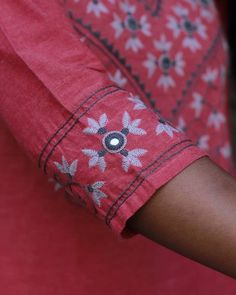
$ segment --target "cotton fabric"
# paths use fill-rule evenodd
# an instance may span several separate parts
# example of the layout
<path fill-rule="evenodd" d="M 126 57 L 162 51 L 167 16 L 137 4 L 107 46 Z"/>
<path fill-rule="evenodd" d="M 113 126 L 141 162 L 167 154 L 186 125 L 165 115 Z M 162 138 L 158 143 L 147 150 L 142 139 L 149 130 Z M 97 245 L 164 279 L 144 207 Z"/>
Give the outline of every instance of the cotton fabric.
<path fill-rule="evenodd" d="M 14 175 L 21 184 L 20 177 L 28 176 L 40 184 L 35 200 L 32 196 L 36 184 L 26 185 L 18 191 L 11 192 L 28 209 L 23 209 L 19 203 L 8 204 L 3 197 L 3 205 L 9 218 L 9 211 L 18 214 L 28 210 L 17 230 L 29 232 L 29 236 L 17 241 L 27 241 L 22 248 L 25 257 L 28 249 L 34 259 L 24 263 L 12 254 L 14 247 L 7 250 L 7 244 L 13 236 L 8 237 L 4 246 L 9 273 L 14 274 L 13 289 L 6 284 L 6 291 L 32 292 L 37 287 L 38 294 L 51 294 L 55 288 L 61 294 L 67 290 L 101 294 L 95 286 L 101 279 L 101 273 L 87 282 L 90 273 L 88 254 L 95 250 L 104 260 L 98 265 L 109 275 L 108 265 L 115 271 L 115 276 L 123 281 L 113 290 L 118 294 L 135 288 L 136 292 L 156 292 L 157 285 L 153 283 L 158 274 L 155 263 L 151 266 L 156 247 L 141 237 L 136 237 L 125 228 L 126 220 L 148 201 L 157 190 L 194 161 L 204 156 L 209 156 L 224 168 L 233 173 L 225 93 L 225 79 L 227 51 L 214 6 L 206 7 L 192 1 L 181 1 L 182 8 L 168 0 L 157 10 L 147 7 L 141 2 L 92 1 L 66 2 L 60 5 L 56 2 L 9 1 L 0 5 L 4 13 L 0 16 L 1 40 L 1 83 L 1 117 L 22 148 L 55 185 L 55 189 L 65 191 L 65 196 L 79 207 L 65 207 L 63 200 L 48 198 L 48 185 L 44 183 L 42 191 L 41 178 L 33 168 L 20 174 L 4 176 L 7 183 Z M 49 233 L 55 234 L 52 250 L 59 244 L 65 254 L 73 244 L 74 250 L 60 258 L 61 270 L 56 268 L 58 256 L 48 250 L 43 260 L 39 261 L 45 254 L 43 250 L 48 245 Z M 116 233 L 136 240 L 127 245 L 110 239 L 111 232 L 78 206 L 84 207 L 98 217 Z M 138 272 L 143 280 L 138 291 L 134 284 L 129 286 L 131 270 L 137 270 L 141 253 L 141 268 Z M 85 262 L 76 263 L 73 255 L 81 248 L 81 241 L 84 241 Z M 67 265 L 69 274 L 63 287 L 57 276 L 51 273 L 56 269 L 60 277 L 64 277 L 62 270 Z M 9 157 L 8 133 L 3 127 L 4 141 L 2 147 Z M 49 226 L 44 242 L 34 230 L 35 226 L 41 232 Z M 34 215 L 38 208 L 44 215 L 45 221 Z M 129 263 L 121 259 L 118 264 L 117 255 L 128 256 Z M 77 236 L 77 231 L 78 217 L 83 235 Z M 35 268 L 35 278 L 30 279 L 29 274 Z M 45 279 L 40 287 L 38 273 Z M 163 33 L 158 24 L 167 24 Z M 110 259 L 109 255 L 115 256 L 116 267 Z M 105 246 L 107 241 L 112 244 L 113 250 Z M 6 282 L 12 279 L 3 271 Z M 22 268 L 26 270 L 26 275 L 18 273 Z M 95 247 L 89 251 L 88 242 Z M 19 165 L 14 161 L 18 168 L 23 168 L 25 164 Z M 45 257 L 55 264 L 47 264 Z M 189 280 L 182 280 L 187 288 Z M 50 276 L 45 281 L 46 269 Z M 219 284 L 226 282 L 220 277 Z M 8 187 L 3 195 L 10 193 Z M 100 288 L 106 282 L 103 278 Z M 190 35 L 186 28 L 193 30 Z M 133 250 L 137 251 L 135 255 L 130 254 Z M 67 241 L 61 239 L 65 234 Z M 195 27 L 190 20 L 195 20 Z M 109 286 L 107 292 L 114 288 Z M 60 218 L 64 219 L 58 224 Z"/>

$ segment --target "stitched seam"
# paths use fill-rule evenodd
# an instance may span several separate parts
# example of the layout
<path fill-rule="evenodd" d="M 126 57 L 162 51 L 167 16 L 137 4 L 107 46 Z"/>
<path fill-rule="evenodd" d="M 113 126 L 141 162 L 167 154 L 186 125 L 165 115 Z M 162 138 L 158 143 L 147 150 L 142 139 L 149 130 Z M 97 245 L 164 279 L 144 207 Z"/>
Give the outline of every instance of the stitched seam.
<path fill-rule="evenodd" d="M 124 203 L 138 188 L 148 176 L 152 174 L 167 161 L 174 157 L 175 155 L 192 146 L 196 146 L 194 144 L 190 144 L 188 145 L 183 147 L 170 155 L 157 165 L 157 167 L 156 167 L 146 175 L 145 175 L 143 179 L 141 179 L 134 189 L 126 196 L 123 196 L 116 205 L 113 210 L 114 211 L 110 213 L 111 216 L 106 220 L 106 224 L 110 225 L 110 224 L 112 220 L 115 216 L 120 208 Z"/>
<path fill-rule="evenodd" d="M 73 123 L 65 133 L 61 136 L 48 154 L 46 158 L 45 158 L 43 171 L 44 171 L 45 174 L 47 174 L 47 164 L 49 160 L 55 149 L 58 145 L 68 134 L 75 126 L 82 117 L 90 110 L 91 110 L 94 105 L 102 99 L 109 95 L 118 91 L 123 90 L 119 88 L 118 88 L 116 89 L 115 89 L 106 93 L 100 97 L 96 97 L 96 100 L 88 107 L 87 108 L 84 112 L 75 119 Z"/>
<path fill-rule="evenodd" d="M 132 189 L 132 186 L 135 186 L 135 183 L 140 181 L 139 178 L 144 176 L 142 174 L 151 169 L 155 164 L 160 162 L 164 156 L 165 156 L 174 149 L 180 145 L 189 142 L 191 142 L 191 140 L 185 139 L 187 140 L 183 140 L 173 145 L 167 150 L 163 152 L 154 159 L 156 160 L 153 161 L 148 165 L 144 168 L 140 170 L 140 171 L 130 183 L 126 189 L 124 191 L 113 203 L 110 207 L 106 215 L 105 220 L 107 221 L 109 218 L 110 213 L 113 209 L 117 202 L 122 198 L 125 193 L 126 195 L 128 190 Z"/>
<path fill-rule="evenodd" d="M 50 137 L 47 142 L 42 149 L 39 155 L 38 160 L 38 166 L 40 169 L 41 165 L 42 158 L 46 150 L 50 145 L 53 139 L 57 136 L 60 131 L 64 129 L 67 124 L 72 120 L 74 116 L 85 103 L 91 98 L 95 95 L 96 95 L 100 92 L 109 88 L 114 87 L 113 85 L 108 85 L 108 86 L 101 88 L 97 90 L 84 99 L 68 118 L 62 123 L 59 127 Z"/>

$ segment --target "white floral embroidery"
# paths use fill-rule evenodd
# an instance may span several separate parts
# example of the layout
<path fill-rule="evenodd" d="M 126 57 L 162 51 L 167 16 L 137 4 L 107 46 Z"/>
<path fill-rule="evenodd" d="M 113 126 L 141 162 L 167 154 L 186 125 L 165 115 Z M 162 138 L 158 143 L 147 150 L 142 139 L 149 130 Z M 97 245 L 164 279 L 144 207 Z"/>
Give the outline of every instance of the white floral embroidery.
<path fill-rule="evenodd" d="M 222 124 L 226 122 L 226 120 L 224 114 L 221 113 L 217 111 L 213 111 L 209 116 L 208 118 L 208 122 L 207 123 L 209 127 L 213 127 L 217 130 L 219 130 Z"/>
<path fill-rule="evenodd" d="M 107 195 L 99 189 L 104 185 L 104 181 L 98 181 L 92 184 L 86 186 L 86 191 L 91 197 L 93 201 L 97 206 L 101 207 L 101 199 L 106 198 L 107 198 Z"/>
<path fill-rule="evenodd" d="M 101 171 L 105 171 L 106 167 L 106 163 L 104 157 L 105 153 L 100 153 L 94 150 L 90 149 L 84 149 L 82 150 L 84 154 L 90 157 L 89 163 L 88 163 L 90 168 L 91 167 L 98 165 L 101 170 Z"/>
<path fill-rule="evenodd" d="M 47 181 L 54 183 L 54 190 L 57 191 L 63 188 L 63 186 L 60 182 L 53 178 L 49 178 L 49 180 Z"/>
<path fill-rule="evenodd" d="M 197 145 L 200 149 L 204 150 L 208 150 L 209 148 L 209 142 L 208 144 L 209 140 L 209 135 L 203 135 L 198 139 L 197 144 Z"/>
<path fill-rule="evenodd" d="M 147 53 L 147 60 L 142 64 L 147 68 L 148 72 L 148 77 L 151 78 L 158 67 L 161 70 L 162 74 L 158 80 L 157 85 L 164 88 L 164 90 L 168 90 L 169 87 L 175 87 L 176 83 L 170 74 L 173 69 L 177 75 L 182 76 L 184 75 L 184 70 L 185 63 L 183 59 L 183 54 L 180 52 L 176 53 L 174 57 L 171 57 L 170 51 L 172 47 L 172 43 L 167 40 L 166 36 L 163 34 L 160 36 L 160 40 L 154 40 L 154 45 L 157 50 L 161 52 L 161 55 L 156 56 L 151 53 Z"/>
<path fill-rule="evenodd" d="M 145 46 L 143 44 L 139 37 L 140 32 L 141 33 L 146 36 L 150 36 L 151 34 L 150 29 L 150 25 L 147 21 L 147 16 L 145 15 L 142 16 L 138 19 L 135 17 L 136 7 L 135 5 L 130 5 L 128 1 L 122 2 L 121 0 L 120 5 L 120 7 L 122 11 L 126 14 L 125 18 L 121 18 L 118 14 L 114 13 L 114 19 L 111 25 L 115 31 L 115 38 L 119 38 L 123 33 L 125 30 L 129 32 L 129 37 L 125 44 L 125 48 L 126 50 L 130 49 L 134 52 L 137 52 Z"/>
<path fill-rule="evenodd" d="M 157 126 L 156 127 L 156 134 L 158 135 L 163 133 L 163 132 L 167 134 L 171 137 L 173 137 L 173 133 L 176 132 L 180 132 L 179 130 L 173 127 L 166 122 L 162 119 L 159 119 L 159 122 Z"/>
<path fill-rule="evenodd" d="M 135 104 L 133 109 L 135 110 L 139 110 L 146 109 L 147 107 L 144 103 L 137 95 L 133 95 L 132 93 L 129 93 L 128 100 L 132 101 Z"/>
<path fill-rule="evenodd" d="M 183 117 L 179 117 L 178 122 L 178 124 L 176 128 L 182 132 L 185 132 L 186 130 L 186 123 Z"/>
<path fill-rule="evenodd" d="M 87 5 L 87 13 L 94 13 L 96 17 L 100 17 L 101 15 L 101 13 L 109 13 L 109 11 L 106 6 L 101 2 L 103 1 L 97 0 L 91 0 Z"/>
<path fill-rule="evenodd" d="M 210 22 L 213 21 L 216 11 L 216 6 L 215 8 L 214 1 L 212 0 L 184 0 L 187 2 L 191 5 L 194 10 L 198 8 L 200 8 L 200 16 Z"/>
<path fill-rule="evenodd" d="M 168 28 L 172 31 L 175 38 L 179 37 L 182 32 L 185 36 L 182 43 L 183 47 L 186 48 L 190 49 L 192 52 L 196 52 L 197 50 L 201 49 L 201 45 L 197 37 L 198 36 L 205 40 L 207 39 L 206 28 L 206 27 L 202 22 L 200 18 L 198 17 L 194 20 L 190 19 L 189 16 L 189 12 L 186 8 L 179 5 L 178 5 L 174 7 L 174 11 L 177 17 L 171 16 L 168 17 L 167 29 Z"/>
<path fill-rule="evenodd" d="M 220 148 L 220 152 L 222 156 L 226 159 L 230 158 L 232 155 L 232 148 L 230 144 L 228 143 L 227 143 L 222 147 Z"/>
<path fill-rule="evenodd" d="M 228 72 L 226 66 L 222 65 L 220 67 L 220 78 L 223 84 L 224 82 L 225 84 L 225 80 L 226 82 Z"/>
<path fill-rule="evenodd" d="M 193 96 L 193 100 L 190 106 L 193 110 L 194 108 L 195 113 L 195 117 L 199 118 L 201 114 L 203 108 L 204 100 L 202 96 L 198 93 L 194 92 L 192 96 Z"/>
<path fill-rule="evenodd" d="M 207 68 L 206 72 L 202 75 L 202 80 L 207 83 L 212 84 L 216 81 L 217 78 L 219 73 L 218 69 L 213 69 Z"/>
<path fill-rule="evenodd" d="M 66 174 L 72 177 L 74 176 L 77 170 L 77 166 L 78 160 L 74 160 L 69 166 L 69 164 L 65 158 L 66 157 L 62 156 L 62 163 L 59 163 L 55 161 L 54 163 L 58 169 L 61 173 Z"/>
<path fill-rule="evenodd" d="M 120 70 L 119 69 L 115 71 L 114 75 L 110 74 L 110 73 L 108 74 L 111 81 L 112 81 L 118 85 L 120 87 L 124 87 L 127 82 L 127 78 L 126 78 L 123 76 L 122 75 Z"/>
<path fill-rule="evenodd" d="M 66 193 L 73 197 L 77 197 L 72 201 L 80 202 L 81 205 L 85 205 L 85 201 L 81 197 L 75 196 L 72 190 L 72 186 L 78 186 L 84 190 L 85 192 L 91 196 L 91 198 L 96 205 L 100 207 L 101 205 L 101 199 L 108 197 L 105 193 L 100 190 L 102 186 L 103 186 L 105 182 L 103 181 L 97 181 L 93 184 L 83 185 L 78 182 L 74 182 L 73 177 L 74 177 L 77 170 L 77 166 L 78 160 L 74 160 L 70 165 L 68 162 L 63 155 L 61 164 L 55 161 L 54 163 L 59 171 L 63 174 L 67 174 L 67 179 L 65 183 L 62 183 L 58 175 L 54 173 L 54 178 L 50 178 L 49 181 L 55 183 L 55 190 L 59 190 L 61 188 L 65 188 Z M 103 122 L 103 118 L 99 121 Z"/>
<path fill-rule="evenodd" d="M 99 130 L 100 130 L 105 127 L 108 121 L 107 116 L 105 113 L 101 115 L 98 122 L 92 118 L 87 118 L 89 127 L 85 128 L 83 131 L 84 133 L 91 134 L 95 134 L 99 132 Z"/>
<path fill-rule="evenodd" d="M 101 145 L 102 143 L 102 149 L 98 151 L 91 149 L 83 149 L 82 152 L 86 155 L 90 157 L 89 163 L 89 167 L 98 166 L 100 170 L 104 172 L 106 168 L 106 164 L 105 157 L 107 153 L 114 154 L 118 153 L 122 155 L 122 165 L 123 169 L 127 172 L 130 165 L 141 167 L 141 163 L 138 158 L 138 157 L 143 155 L 148 151 L 144 149 L 139 149 L 127 150 L 126 147 L 128 140 L 128 134 L 132 134 L 141 136 L 146 134 L 145 130 L 139 127 L 142 119 L 136 119 L 132 121 L 128 112 L 126 110 L 123 115 L 122 121 L 123 127 L 121 130 L 115 130 L 109 131 L 105 128 L 108 122 L 107 117 L 105 113 L 101 115 L 98 122 L 92 118 L 88 118 L 88 123 L 89 127 L 85 128 L 82 132 L 89 134 L 98 134 L 102 136 Z"/>
<path fill-rule="evenodd" d="M 123 157 L 122 165 L 123 169 L 127 172 L 130 165 L 136 166 L 138 167 L 142 167 L 142 165 L 139 159 L 138 158 L 146 153 L 146 150 L 142 149 L 134 149 L 130 151 L 126 157 Z"/>

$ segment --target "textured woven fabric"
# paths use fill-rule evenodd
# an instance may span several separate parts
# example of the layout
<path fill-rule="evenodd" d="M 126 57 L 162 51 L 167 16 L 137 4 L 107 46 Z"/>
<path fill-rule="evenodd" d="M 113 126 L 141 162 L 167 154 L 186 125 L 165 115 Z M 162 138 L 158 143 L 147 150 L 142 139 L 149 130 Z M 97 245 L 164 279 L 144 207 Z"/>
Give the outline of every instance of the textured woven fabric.
<path fill-rule="evenodd" d="M 38 1 L 1 1 L 0 32 L 0 112 L 2 120 L 1 153 L 4 170 L 2 177 L 1 219 L 5 221 L 0 227 L 5 239 L 1 246 L 4 283 L 2 294 L 53 294 L 55 289 L 58 294 L 69 294 L 76 291 L 85 294 L 129 294 L 133 289 L 138 294 L 154 294 L 158 288 L 167 295 L 188 290 L 195 276 L 213 278 L 218 282 L 218 287 L 227 285 L 228 295 L 233 289 L 231 281 L 201 266 L 197 266 L 181 257 L 162 249 L 139 236 L 135 236 L 125 228 L 126 220 L 150 199 L 157 190 L 194 161 L 204 156 L 208 156 L 233 175 L 235 169 L 232 163 L 227 107 L 225 77 L 227 70 L 227 48 L 213 4 L 199 1 L 160 1 L 154 3 L 143 1 L 67 1 L 62 4 L 42 0 Z M 155 280 L 162 272 L 160 255 L 162 251 L 171 268 L 163 274 L 163 279 Z M 36 164 L 54 185 L 55 192 L 35 168 Z M 133 239 L 120 241 L 113 237 L 107 226 L 116 234 Z M 24 155 L 12 139 L 6 126 L 23 149 Z M 181 262 L 187 267 L 177 275 Z M 63 195 L 75 205 L 71 206 L 63 200 Z M 176 276 L 176 282 L 169 283 L 170 276 Z M 108 282 L 111 268 L 115 277 Z M 217 284 L 205 290 L 217 290 Z M 137 285 L 136 276 L 142 279 Z M 24 154 L 33 160 L 28 162 Z M 100 219 L 94 218 L 88 211 Z"/>

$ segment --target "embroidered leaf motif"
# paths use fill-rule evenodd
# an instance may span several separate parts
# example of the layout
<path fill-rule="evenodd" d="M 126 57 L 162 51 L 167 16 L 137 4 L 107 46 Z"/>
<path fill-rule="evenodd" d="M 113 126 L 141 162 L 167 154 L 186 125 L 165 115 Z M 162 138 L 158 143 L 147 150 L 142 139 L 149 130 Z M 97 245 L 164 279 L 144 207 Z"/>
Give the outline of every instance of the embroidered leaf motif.
<path fill-rule="evenodd" d="M 55 161 L 54 162 L 54 163 L 59 171 L 64 174 L 68 174 L 73 177 L 75 174 L 77 170 L 77 166 L 78 160 L 74 160 L 71 164 L 70 166 L 69 164 L 65 158 L 66 157 L 62 156 L 62 162 L 61 164 Z"/>
<path fill-rule="evenodd" d="M 94 134 L 98 133 L 99 129 L 105 127 L 108 121 L 107 119 L 107 115 L 105 113 L 101 115 L 99 119 L 99 122 L 98 122 L 92 118 L 87 118 L 89 127 L 87 127 L 82 131 L 85 133 L 90 134 Z"/>
<path fill-rule="evenodd" d="M 92 167 L 98 165 L 101 171 L 105 171 L 106 165 L 106 161 L 105 163 L 104 157 L 100 156 L 99 155 L 97 151 L 90 149 L 83 149 L 82 152 L 86 155 L 90 157 L 89 163 L 89 167 Z"/>
<path fill-rule="evenodd" d="M 78 160 L 74 160 L 70 166 L 69 168 L 69 172 L 71 176 L 74 176 L 77 170 L 77 166 Z"/>
<path fill-rule="evenodd" d="M 124 128 L 128 128 L 129 132 L 133 134 L 142 135 L 146 134 L 146 131 L 144 129 L 140 128 L 138 128 L 139 123 L 140 125 L 141 119 L 136 119 L 132 121 L 131 120 L 130 116 L 127 111 L 125 111 L 123 116 L 122 123 L 123 121 L 123 126 Z"/>
<path fill-rule="evenodd" d="M 98 133 L 101 137 L 101 141 L 102 149 L 97 151 L 92 149 L 82 149 L 82 152 L 90 158 L 88 162 L 89 167 L 98 166 L 103 173 L 106 168 L 106 164 L 105 155 L 109 153 L 114 155 L 119 153 L 127 159 L 123 161 L 123 166 L 126 172 L 128 169 L 129 165 L 143 166 L 137 157 L 142 155 L 142 149 L 139 149 L 131 151 L 126 150 L 126 146 L 128 141 L 127 136 L 129 133 L 138 135 L 142 135 L 147 134 L 145 130 L 139 127 L 142 119 L 136 119 L 132 121 L 129 112 L 125 111 L 122 118 L 122 123 L 124 128 L 117 130 L 107 131 L 106 127 L 108 120 L 107 116 L 105 113 L 101 115 L 98 122 L 93 119 L 89 118 L 88 123 L 90 126 L 84 130 L 88 133 Z"/>
<path fill-rule="evenodd" d="M 132 109 L 137 110 L 145 109 L 147 108 L 143 101 L 137 96 L 134 96 L 131 92 L 130 95 L 128 98 L 128 100 L 129 100 L 135 103 L 134 108 Z"/>
<path fill-rule="evenodd" d="M 148 151 L 144 149 L 135 149 L 130 151 L 129 151 L 127 156 L 124 156 L 122 161 L 122 165 L 123 169 L 127 172 L 130 165 L 132 165 L 138 167 L 142 167 L 142 165 L 138 157 L 143 155 Z"/>
<path fill-rule="evenodd" d="M 108 121 L 107 116 L 105 113 L 101 115 L 99 119 L 100 128 L 101 127 L 105 127 Z"/>
<path fill-rule="evenodd" d="M 87 191 L 90 195 L 91 194 L 92 199 L 96 205 L 101 206 L 101 200 L 102 198 L 106 198 L 108 196 L 105 193 L 100 190 L 100 189 L 104 184 L 106 182 L 102 181 L 98 181 L 92 184 L 87 186 Z"/>
<path fill-rule="evenodd" d="M 158 135 L 163 133 L 163 132 L 167 134 L 171 137 L 173 137 L 173 132 L 178 132 L 180 131 L 170 125 L 166 123 L 159 123 L 156 128 L 156 134 Z"/>

